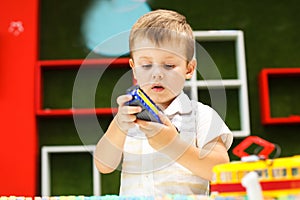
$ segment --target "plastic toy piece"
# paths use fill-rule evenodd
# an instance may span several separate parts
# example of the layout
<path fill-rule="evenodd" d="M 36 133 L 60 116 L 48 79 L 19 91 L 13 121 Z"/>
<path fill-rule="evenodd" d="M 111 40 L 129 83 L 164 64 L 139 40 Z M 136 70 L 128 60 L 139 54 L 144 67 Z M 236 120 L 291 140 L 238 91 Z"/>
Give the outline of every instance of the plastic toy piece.
<path fill-rule="evenodd" d="M 243 177 L 241 182 L 242 186 L 246 188 L 246 189 L 248 200 L 263 200 L 263 197 L 262 190 L 261 186 L 259 182 L 259 178 L 257 172 L 251 171 Z"/>
<path fill-rule="evenodd" d="M 233 153 L 237 156 L 241 158 L 250 155 L 246 152 L 245 151 L 246 149 L 253 144 L 256 144 L 263 147 L 263 148 L 258 154 L 259 157 L 265 159 L 267 159 L 271 153 L 272 153 L 275 148 L 275 144 L 269 142 L 257 136 L 249 136 L 245 139 L 233 149 Z"/>
<path fill-rule="evenodd" d="M 162 123 L 158 115 L 159 112 L 161 112 L 161 109 L 157 106 L 155 104 L 147 95 L 138 85 L 136 85 L 131 87 L 127 90 L 127 94 L 131 94 L 133 97 L 133 99 L 126 104 L 134 106 L 140 106 L 142 107 L 142 111 L 141 112 L 136 114 L 137 118 L 140 119 L 148 121 L 159 122 L 157 123 Z"/>
<path fill-rule="evenodd" d="M 300 188 L 300 178 L 299 173 L 300 159 L 300 155 L 294 155 L 294 156 L 269 159 L 253 161 L 251 162 L 235 161 L 228 163 L 220 164 L 213 167 L 214 178 L 211 182 L 210 187 L 211 194 L 221 196 L 228 200 L 233 197 L 239 196 L 242 200 L 247 195 L 246 199 L 250 200 L 254 199 L 257 200 L 261 198 L 257 197 L 253 197 L 255 191 L 246 187 L 255 187 L 254 184 L 256 184 L 257 180 L 245 184 L 248 178 L 252 178 L 256 179 L 256 177 L 252 177 L 253 173 L 257 173 L 263 196 L 267 199 L 281 199 L 285 196 L 292 196 L 297 195 L 299 198 Z M 260 193 L 259 188 L 255 188 L 256 192 Z M 250 193 L 252 197 L 248 196 Z M 232 198 L 234 199 L 240 199 L 240 198 Z M 258 183 L 256 187 L 259 187 Z M 246 176 L 250 175 L 250 177 Z"/>

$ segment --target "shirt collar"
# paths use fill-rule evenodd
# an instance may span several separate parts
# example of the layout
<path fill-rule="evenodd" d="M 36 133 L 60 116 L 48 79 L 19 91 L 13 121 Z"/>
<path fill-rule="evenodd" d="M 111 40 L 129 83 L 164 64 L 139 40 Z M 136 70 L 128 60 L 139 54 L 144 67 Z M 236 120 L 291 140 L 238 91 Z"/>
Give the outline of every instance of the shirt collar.
<path fill-rule="evenodd" d="M 172 102 L 164 111 L 164 114 L 169 115 L 173 115 L 177 113 L 182 114 L 187 114 L 191 112 L 192 110 L 191 101 L 187 95 L 182 91 Z"/>

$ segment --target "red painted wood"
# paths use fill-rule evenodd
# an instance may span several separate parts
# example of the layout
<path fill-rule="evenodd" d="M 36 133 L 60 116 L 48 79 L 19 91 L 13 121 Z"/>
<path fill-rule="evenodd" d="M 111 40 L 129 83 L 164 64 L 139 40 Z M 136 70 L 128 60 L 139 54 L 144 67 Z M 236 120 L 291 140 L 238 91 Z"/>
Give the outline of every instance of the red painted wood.
<path fill-rule="evenodd" d="M 36 108 L 35 106 L 37 116 L 45 117 L 50 116 L 54 117 L 65 116 L 72 116 L 74 112 L 81 115 L 88 115 L 92 114 L 103 115 L 110 115 L 116 112 L 116 108 L 110 109 L 112 108 L 105 108 L 85 109 L 78 109 L 74 110 L 70 109 L 43 109 L 43 89 L 42 85 L 43 81 L 43 70 L 52 69 L 64 70 L 65 69 L 77 69 L 81 67 L 99 67 L 104 66 L 102 67 L 116 68 L 129 67 L 129 58 L 116 58 L 118 59 L 110 58 L 106 58 L 104 59 L 84 59 L 86 60 L 81 59 L 61 60 L 42 60 L 37 62 L 36 68 L 36 81 L 35 79 L 36 87 L 35 95 L 36 99 Z"/>
<path fill-rule="evenodd" d="M 112 115 L 116 113 L 117 112 L 117 108 L 97 108 L 95 109 L 55 109 L 43 109 L 37 110 L 37 116 L 44 117 L 61 117 L 65 116 L 67 117 L 71 117 L 74 115 Z"/>
<path fill-rule="evenodd" d="M 38 37 L 37 33 L 38 11 L 38 0 L 28 0 L 26 1 L 14 0 L 8 1 L 1 1 L 0 12 L 0 107 L 1 113 L 0 117 L 1 125 L 1 135 L 0 156 L 1 160 L 0 173 L 0 195 L 6 196 L 11 195 L 31 196 L 36 195 L 37 171 L 37 151 L 37 137 L 35 124 L 34 99 L 34 75 L 35 65 L 37 58 L 37 43 Z"/>
<path fill-rule="evenodd" d="M 111 58 L 107 58 L 103 59 L 80 59 L 60 60 L 43 60 L 38 62 L 38 67 L 45 69 L 58 69 L 71 68 L 76 69 L 82 67 L 97 67 L 101 66 L 108 67 L 106 66 L 120 68 L 121 65 L 129 67 L 129 58 L 115 58 L 117 59 Z"/>
<path fill-rule="evenodd" d="M 260 100 L 261 120 L 262 124 L 269 125 L 274 124 L 272 125 L 281 124 L 299 124 L 300 122 L 300 116 L 294 116 L 292 115 L 288 117 L 272 117 L 271 114 L 269 88 L 270 86 L 268 81 L 269 77 L 280 77 L 299 76 L 300 78 L 300 68 L 266 68 L 261 71 L 259 75 L 259 88 Z"/>

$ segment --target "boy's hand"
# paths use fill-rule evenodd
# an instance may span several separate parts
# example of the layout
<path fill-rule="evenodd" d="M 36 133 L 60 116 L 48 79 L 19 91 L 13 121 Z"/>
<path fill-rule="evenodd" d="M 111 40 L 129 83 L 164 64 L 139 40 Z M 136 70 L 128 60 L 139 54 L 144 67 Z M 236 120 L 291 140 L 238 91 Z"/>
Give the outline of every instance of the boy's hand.
<path fill-rule="evenodd" d="M 136 118 L 135 114 L 142 111 L 142 108 L 139 106 L 129 106 L 125 104 L 132 99 L 132 96 L 130 95 L 122 95 L 117 98 L 118 108 L 118 112 L 116 116 L 115 115 L 116 121 L 116 123 L 120 129 L 121 130 L 126 133 L 128 132 L 128 129 L 133 128 L 135 125 Z"/>
<path fill-rule="evenodd" d="M 164 115 L 160 113 L 159 112 L 159 116 L 163 124 L 147 121 L 137 119 L 136 122 L 139 126 L 141 130 L 145 133 L 148 139 L 149 144 L 157 151 L 162 150 L 167 147 L 177 138 L 178 134 L 178 133 L 175 127 L 168 118 Z"/>

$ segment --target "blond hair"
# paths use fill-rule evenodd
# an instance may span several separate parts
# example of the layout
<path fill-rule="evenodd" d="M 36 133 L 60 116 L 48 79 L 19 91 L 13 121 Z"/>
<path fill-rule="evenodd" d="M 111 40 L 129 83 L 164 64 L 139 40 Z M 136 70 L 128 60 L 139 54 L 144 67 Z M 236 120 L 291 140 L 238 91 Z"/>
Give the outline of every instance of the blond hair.
<path fill-rule="evenodd" d="M 184 45 L 186 52 L 186 58 L 189 62 L 193 58 L 194 54 L 194 40 L 193 31 L 191 27 L 186 20 L 186 17 L 174 11 L 169 10 L 157 9 L 159 10 L 152 11 L 146 14 L 139 18 L 133 26 L 130 33 L 129 42 L 130 51 L 131 55 L 134 48 L 135 43 L 139 40 L 147 39 L 154 43 L 155 45 L 159 46 L 167 42 L 175 42 L 178 44 Z"/>

